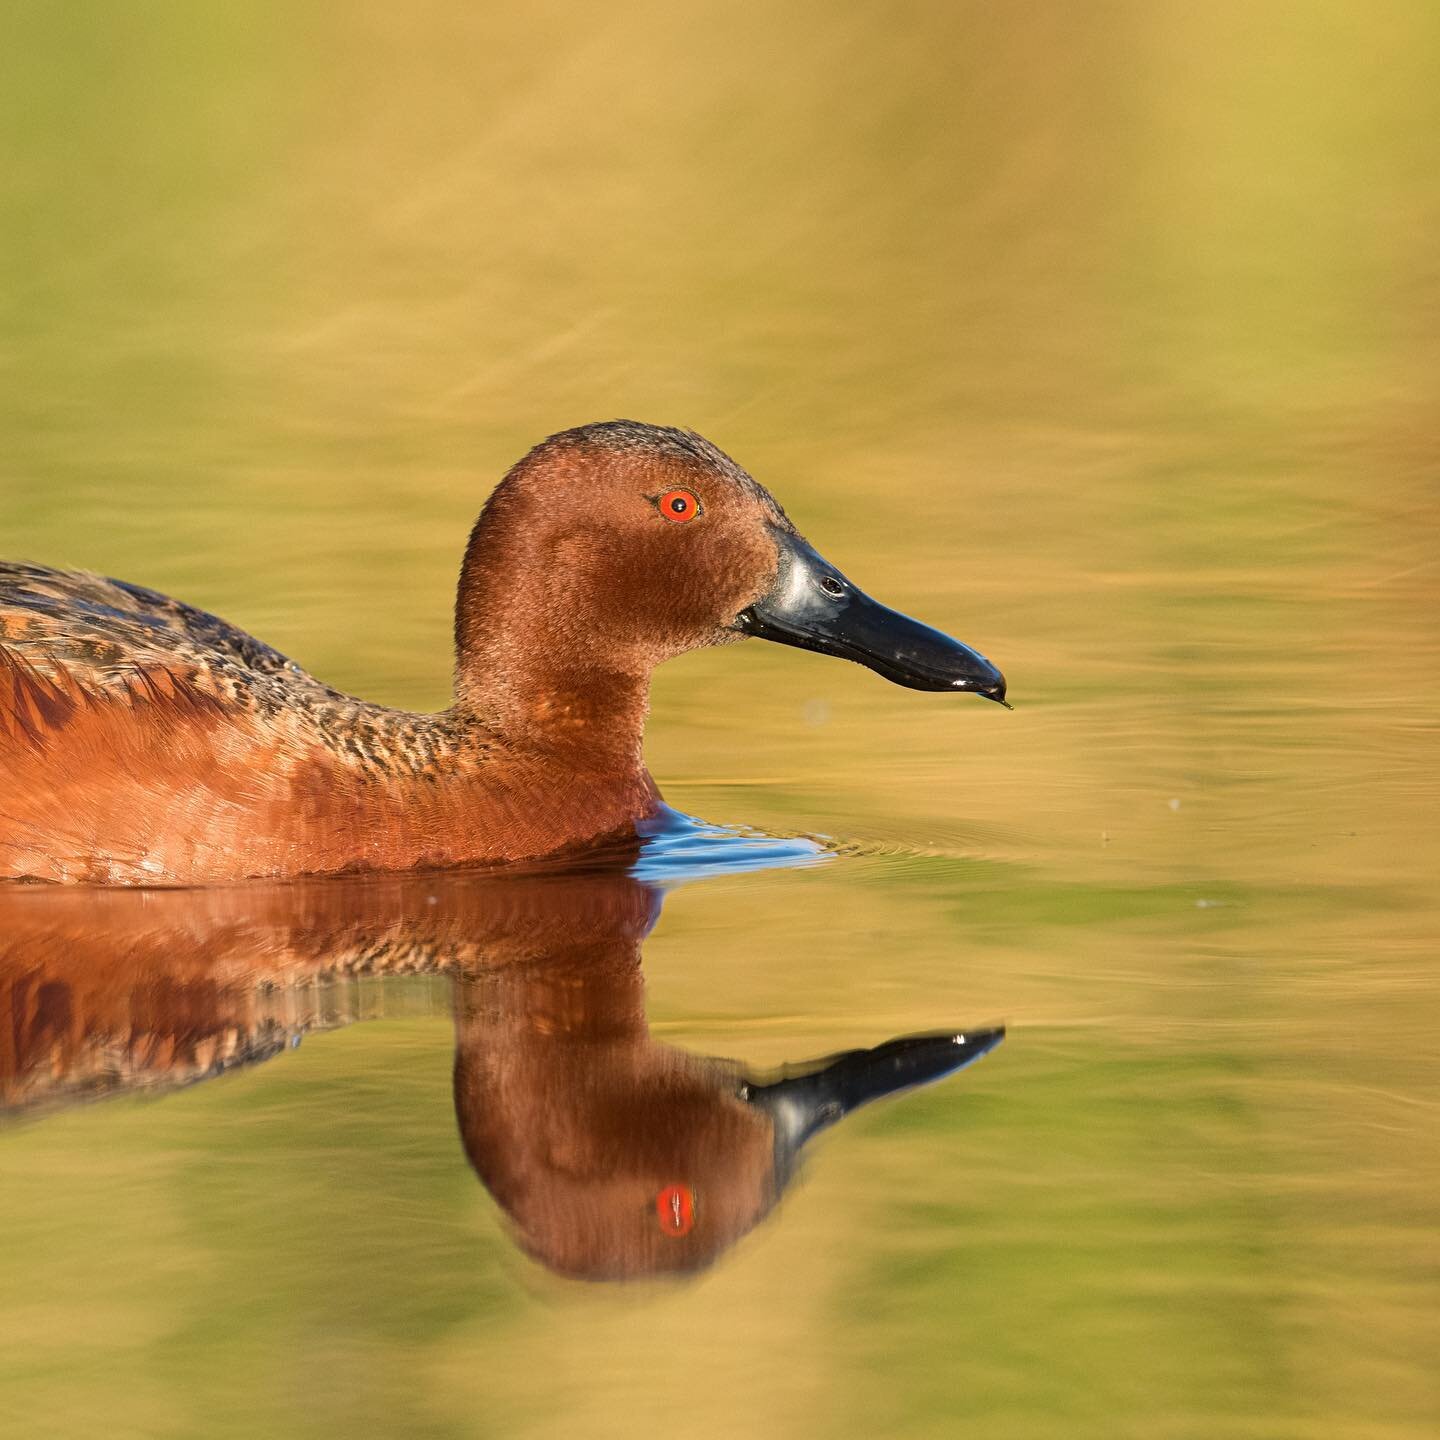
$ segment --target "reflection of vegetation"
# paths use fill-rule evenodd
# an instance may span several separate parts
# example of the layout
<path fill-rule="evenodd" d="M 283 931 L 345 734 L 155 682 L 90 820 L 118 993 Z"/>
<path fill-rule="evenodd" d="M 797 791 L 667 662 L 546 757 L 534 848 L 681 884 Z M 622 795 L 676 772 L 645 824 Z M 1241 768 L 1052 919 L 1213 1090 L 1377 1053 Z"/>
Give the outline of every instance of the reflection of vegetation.
<path fill-rule="evenodd" d="M 0 270 L 0 541 L 7 553 L 121 573 L 220 610 L 340 684 L 398 704 L 444 703 L 449 604 L 465 528 L 502 468 L 547 430 L 620 412 L 696 425 L 746 462 L 857 582 L 985 647 L 1011 675 L 1015 714 L 894 692 L 861 671 L 753 647 L 685 658 L 660 673 L 649 755 L 672 800 L 695 813 L 858 840 L 869 855 L 813 873 L 701 886 L 673 903 L 649 961 L 656 1028 L 714 1054 L 813 1053 L 932 1023 L 937 1000 L 1021 1026 L 1004 1075 L 857 1121 L 777 1231 L 691 1296 L 615 1309 L 520 1299 L 444 1127 L 449 1030 L 407 1021 L 319 1039 L 279 1065 L 100 1122 L 81 1114 L 4 1138 L 0 1232 L 10 1241 L 0 1386 L 68 1434 L 125 1422 L 141 1433 L 331 1433 L 348 1420 L 410 1433 L 950 1434 L 957 1412 L 988 1435 L 1433 1433 L 1434 1304 L 1423 1269 L 1438 1188 L 1422 1091 L 1434 1047 L 1436 571 L 1437 7 L 1360 5 L 790 7 L 765 21 L 639 1 L 596 7 L 455 7 L 448 21 L 372 5 L 297 20 L 281 7 L 115 8 L 76 24 L 62 7 L 28 6 L 5 52 Z"/>

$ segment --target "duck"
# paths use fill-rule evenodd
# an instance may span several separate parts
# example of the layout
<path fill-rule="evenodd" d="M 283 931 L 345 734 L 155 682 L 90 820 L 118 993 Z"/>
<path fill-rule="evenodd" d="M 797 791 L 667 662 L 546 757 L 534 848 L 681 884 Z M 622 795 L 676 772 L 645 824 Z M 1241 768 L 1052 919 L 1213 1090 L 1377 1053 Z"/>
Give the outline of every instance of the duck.
<path fill-rule="evenodd" d="M 29 563 L 0 563 L 0 881 L 103 885 L 185 886 L 322 875 L 506 864 L 573 852 L 628 833 L 663 809 L 663 799 L 641 755 L 651 678 L 658 664 L 686 652 L 754 637 L 853 661 L 913 690 L 975 694 L 1008 707 L 1004 674 L 979 651 L 873 600 L 809 545 L 771 494 L 718 447 L 691 430 L 618 419 L 561 431 L 538 444 L 510 469 L 485 503 L 465 549 L 456 599 L 454 703 L 437 714 L 393 709 L 338 692 L 271 647 L 221 618 L 137 584 Z"/>

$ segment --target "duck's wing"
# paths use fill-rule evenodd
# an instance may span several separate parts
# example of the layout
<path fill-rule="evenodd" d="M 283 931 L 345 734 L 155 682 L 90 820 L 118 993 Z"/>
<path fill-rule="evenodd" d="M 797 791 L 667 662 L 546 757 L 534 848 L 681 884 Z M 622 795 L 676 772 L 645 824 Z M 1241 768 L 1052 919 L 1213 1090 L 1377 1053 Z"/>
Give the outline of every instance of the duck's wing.
<path fill-rule="evenodd" d="M 148 590 L 93 575 L 0 563 L 0 878 L 141 883 L 226 874 L 229 860 L 250 841 L 267 802 L 283 796 L 282 780 L 316 753 L 317 711 L 339 697 L 269 647 L 213 616 Z"/>
<path fill-rule="evenodd" d="M 485 734 L 468 719 L 391 710 L 355 699 L 325 686 L 278 652 L 217 617 L 140 587 L 87 574 L 0 563 L 0 880 L 152 884 L 192 883 L 359 868 L 401 868 L 438 859 L 489 859 L 552 848 L 546 831 L 535 841 L 524 771 L 506 787 L 492 783 Z M 478 833 L 474 797 L 488 786 L 490 811 L 500 815 L 502 845 Z"/>
<path fill-rule="evenodd" d="M 96 697 L 111 691 L 133 695 L 145 676 L 171 676 L 176 684 L 209 694 L 240 709 L 266 710 L 272 705 L 344 700 L 279 652 L 221 618 L 146 588 L 93 574 L 0 561 L 0 644 L 34 671 L 67 687 L 77 685 Z"/>

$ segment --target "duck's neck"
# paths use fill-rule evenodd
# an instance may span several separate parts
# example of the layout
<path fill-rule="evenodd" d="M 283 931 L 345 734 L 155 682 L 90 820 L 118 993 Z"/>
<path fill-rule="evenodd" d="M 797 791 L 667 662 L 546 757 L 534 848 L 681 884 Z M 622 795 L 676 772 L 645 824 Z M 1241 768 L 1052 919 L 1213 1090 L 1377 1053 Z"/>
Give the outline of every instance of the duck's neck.
<path fill-rule="evenodd" d="M 482 649 L 462 655 L 457 672 L 457 709 L 473 718 L 511 750 L 553 757 L 570 768 L 599 770 L 616 776 L 643 772 L 643 732 L 648 711 L 650 678 L 596 666 L 565 664 L 532 649 L 532 640 L 499 632 Z"/>
<path fill-rule="evenodd" d="M 516 512 L 514 489 L 508 480 L 491 498 L 470 536 L 458 587 L 455 634 L 457 651 L 456 710 L 475 719 L 511 750 L 557 757 L 564 766 L 620 777 L 643 774 L 642 746 L 652 664 L 619 655 L 597 640 L 582 603 L 556 579 L 554 559 L 524 515 Z"/>

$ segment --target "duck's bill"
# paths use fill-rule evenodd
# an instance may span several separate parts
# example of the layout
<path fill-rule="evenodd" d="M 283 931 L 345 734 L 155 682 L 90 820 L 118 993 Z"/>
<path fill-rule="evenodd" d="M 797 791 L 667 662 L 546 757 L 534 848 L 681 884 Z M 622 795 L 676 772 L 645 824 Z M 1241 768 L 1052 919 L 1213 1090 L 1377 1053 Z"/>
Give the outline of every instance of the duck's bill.
<path fill-rule="evenodd" d="M 879 604 L 854 585 L 796 534 L 776 531 L 781 563 L 771 591 L 737 617 L 737 627 L 749 635 L 855 661 L 897 684 L 918 690 L 971 692 L 1005 705 L 1006 678 L 985 656 L 941 632 Z"/>
<path fill-rule="evenodd" d="M 742 1098 L 770 1113 L 776 1129 L 777 1158 L 794 1156 L 810 1138 L 868 1102 L 941 1079 L 979 1059 L 1000 1044 L 1006 1034 L 1002 1027 L 901 1037 L 872 1049 L 847 1052 L 808 1068 L 806 1073 L 790 1075 L 767 1084 L 748 1084 Z"/>

